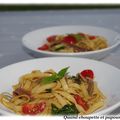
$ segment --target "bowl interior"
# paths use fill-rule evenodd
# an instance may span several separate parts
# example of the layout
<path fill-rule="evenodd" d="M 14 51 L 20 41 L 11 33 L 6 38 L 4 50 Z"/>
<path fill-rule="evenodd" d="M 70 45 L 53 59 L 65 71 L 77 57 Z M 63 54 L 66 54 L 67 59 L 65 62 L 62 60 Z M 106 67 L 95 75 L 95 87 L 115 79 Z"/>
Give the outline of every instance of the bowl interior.
<path fill-rule="evenodd" d="M 104 113 L 109 112 L 117 107 L 116 104 L 119 104 L 120 106 L 120 89 L 119 84 L 120 86 L 120 79 L 119 81 L 120 75 L 120 70 L 107 64 L 100 62 L 87 59 L 60 57 L 56 57 L 52 58 L 52 57 L 50 58 L 44 58 L 25 61 L 11 65 L 0 70 L 0 83 L 1 81 L 0 88 L 0 93 L 3 92 L 12 92 L 12 85 L 18 83 L 18 80 L 20 76 L 33 70 L 41 70 L 43 71 L 51 68 L 57 71 L 58 71 L 64 67 L 70 66 L 69 70 L 69 74 L 74 75 L 80 71 L 84 70 L 85 69 L 91 69 L 94 71 L 95 75 L 95 81 L 97 81 L 99 87 L 102 92 L 103 92 L 107 99 L 106 100 L 106 106 L 103 108 L 97 111 L 97 112 L 101 112 Z M 0 105 L 0 109 L 3 109 L 1 110 L 0 111 L 3 115 L 4 114 L 10 113 L 10 111 L 4 107 L 5 106 Z"/>

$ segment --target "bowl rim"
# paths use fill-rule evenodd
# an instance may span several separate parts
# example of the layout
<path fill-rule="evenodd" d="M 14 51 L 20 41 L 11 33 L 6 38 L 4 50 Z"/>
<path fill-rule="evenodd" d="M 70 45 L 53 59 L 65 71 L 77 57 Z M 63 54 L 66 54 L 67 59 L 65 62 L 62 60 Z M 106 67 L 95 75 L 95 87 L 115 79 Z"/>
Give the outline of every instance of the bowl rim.
<path fill-rule="evenodd" d="M 14 65 L 16 65 L 26 62 L 37 61 L 47 59 L 75 59 L 84 60 L 85 62 L 85 60 L 90 62 L 94 62 L 101 63 L 105 65 L 109 66 L 119 71 L 120 73 L 120 69 L 114 66 L 107 63 L 105 63 L 101 61 L 94 60 L 87 58 L 82 58 L 68 57 L 46 57 L 44 58 L 38 58 L 27 60 L 22 61 L 8 65 L 0 69 L 0 72 L 5 69 Z M 102 110 L 94 112 L 95 113 L 88 114 L 91 115 L 103 115 L 112 111 L 113 110 L 114 110 L 119 107 L 120 107 L 120 101 L 111 106 L 108 107 L 110 108 L 106 108 Z M 8 112 L 0 108 L 0 113 L 4 115 L 18 115 L 13 112 Z"/>
<path fill-rule="evenodd" d="M 115 39 L 120 39 L 120 35 L 119 33 L 111 29 L 110 29 L 103 27 L 96 26 L 84 25 L 62 25 L 60 26 L 56 26 L 46 27 L 34 30 L 25 34 L 22 39 L 23 46 L 29 49 L 30 50 L 34 51 L 35 52 L 44 54 L 49 55 L 53 55 L 62 56 L 60 55 L 69 56 L 84 55 L 88 55 L 92 54 L 105 52 L 111 50 L 115 48 L 119 45 L 120 45 L 120 40 L 119 41 L 117 40 L 113 45 L 109 46 L 106 48 L 98 50 L 92 51 L 83 52 L 71 53 L 66 53 L 62 52 L 64 53 L 60 52 L 62 53 L 58 52 L 54 52 L 48 51 L 38 50 L 37 48 L 35 49 L 29 46 L 26 41 L 25 37 L 34 32 L 41 30 L 52 29 L 56 28 L 69 27 L 89 27 L 98 29 L 102 29 L 110 31 L 116 33 L 117 35 Z"/>

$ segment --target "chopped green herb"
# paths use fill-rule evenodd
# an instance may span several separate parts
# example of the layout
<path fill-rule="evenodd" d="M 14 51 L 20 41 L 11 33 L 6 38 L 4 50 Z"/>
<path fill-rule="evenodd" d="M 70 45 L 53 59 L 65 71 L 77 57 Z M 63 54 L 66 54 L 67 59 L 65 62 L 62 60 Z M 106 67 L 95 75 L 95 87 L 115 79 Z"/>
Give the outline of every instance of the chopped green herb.
<path fill-rule="evenodd" d="M 52 109 L 51 113 L 54 115 L 57 115 L 59 110 L 54 104 L 51 104 Z"/>
<path fill-rule="evenodd" d="M 76 76 L 70 76 L 69 79 L 74 80 L 75 83 L 80 84 L 81 84 L 81 79 L 78 73 Z"/>
<path fill-rule="evenodd" d="M 78 41 L 84 39 L 82 38 L 84 37 L 79 34 L 74 34 L 74 36 L 76 39 Z"/>
<path fill-rule="evenodd" d="M 46 89 L 47 94 L 48 93 L 51 93 L 52 91 L 52 89 Z"/>
<path fill-rule="evenodd" d="M 55 52 L 56 51 L 58 51 L 65 48 L 65 46 L 61 44 L 57 45 L 54 47 Z"/>

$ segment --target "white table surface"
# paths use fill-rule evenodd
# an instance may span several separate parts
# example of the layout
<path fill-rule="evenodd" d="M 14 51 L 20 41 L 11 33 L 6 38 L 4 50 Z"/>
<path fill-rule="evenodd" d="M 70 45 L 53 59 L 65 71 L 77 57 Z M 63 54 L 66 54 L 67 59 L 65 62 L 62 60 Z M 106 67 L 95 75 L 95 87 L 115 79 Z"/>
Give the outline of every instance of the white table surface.
<path fill-rule="evenodd" d="M 0 68 L 1 68 L 7 65 L 21 61 L 31 59 L 33 59 L 33 57 L 29 55 L 23 50 L 21 40 L 24 34 L 28 33 L 27 32 L 35 30 L 41 28 L 59 25 L 91 25 L 103 27 L 114 30 L 118 32 L 120 32 L 120 9 L 111 9 L 103 10 L 96 9 L 94 10 L 59 10 L 39 11 L 33 11 L 13 12 L 0 12 Z M 118 49 L 105 58 L 100 61 L 102 61 L 108 63 L 117 67 L 120 68 L 120 46 Z M 117 109 L 110 114 L 119 114 L 120 112 L 120 108 Z"/>

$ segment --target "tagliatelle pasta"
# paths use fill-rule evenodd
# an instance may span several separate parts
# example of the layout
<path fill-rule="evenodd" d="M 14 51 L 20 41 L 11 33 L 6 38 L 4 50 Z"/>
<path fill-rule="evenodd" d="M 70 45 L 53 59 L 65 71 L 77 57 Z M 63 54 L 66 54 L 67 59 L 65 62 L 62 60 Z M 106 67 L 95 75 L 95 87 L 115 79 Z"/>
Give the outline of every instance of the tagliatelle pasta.
<path fill-rule="evenodd" d="M 72 53 L 81 52 L 93 51 L 103 49 L 108 47 L 107 41 L 104 37 L 97 35 L 93 35 L 85 33 L 70 33 L 70 34 L 54 35 L 48 36 L 46 39 L 46 43 L 39 47 L 38 46 L 38 50 L 42 50 L 46 51 L 57 52 Z"/>
<path fill-rule="evenodd" d="M 24 75 L 20 77 L 18 84 L 14 85 L 13 88 L 13 92 L 14 93 L 10 94 L 6 92 L 0 94 L 0 103 L 7 107 L 9 109 L 13 111 L 18 114 L 27 115 L 25 114 L 32 115 L 67 115 L 78 114 L 85 115 L 90 114 L 95 111 L 104 106 L 105 104 L 105 97 L 101 91 L 99 89 L 96 82 L 94 80 L 95 76 L 93 71 L 89 69 L 79 72 L 75 75 L 74 76 L 68 75 L 68 67 L 66 67 L 59 71 L 58 73 L 51 69 L 44 72 L 38 71 L 40 70 L 35 70 L 30 73 Z"/>

